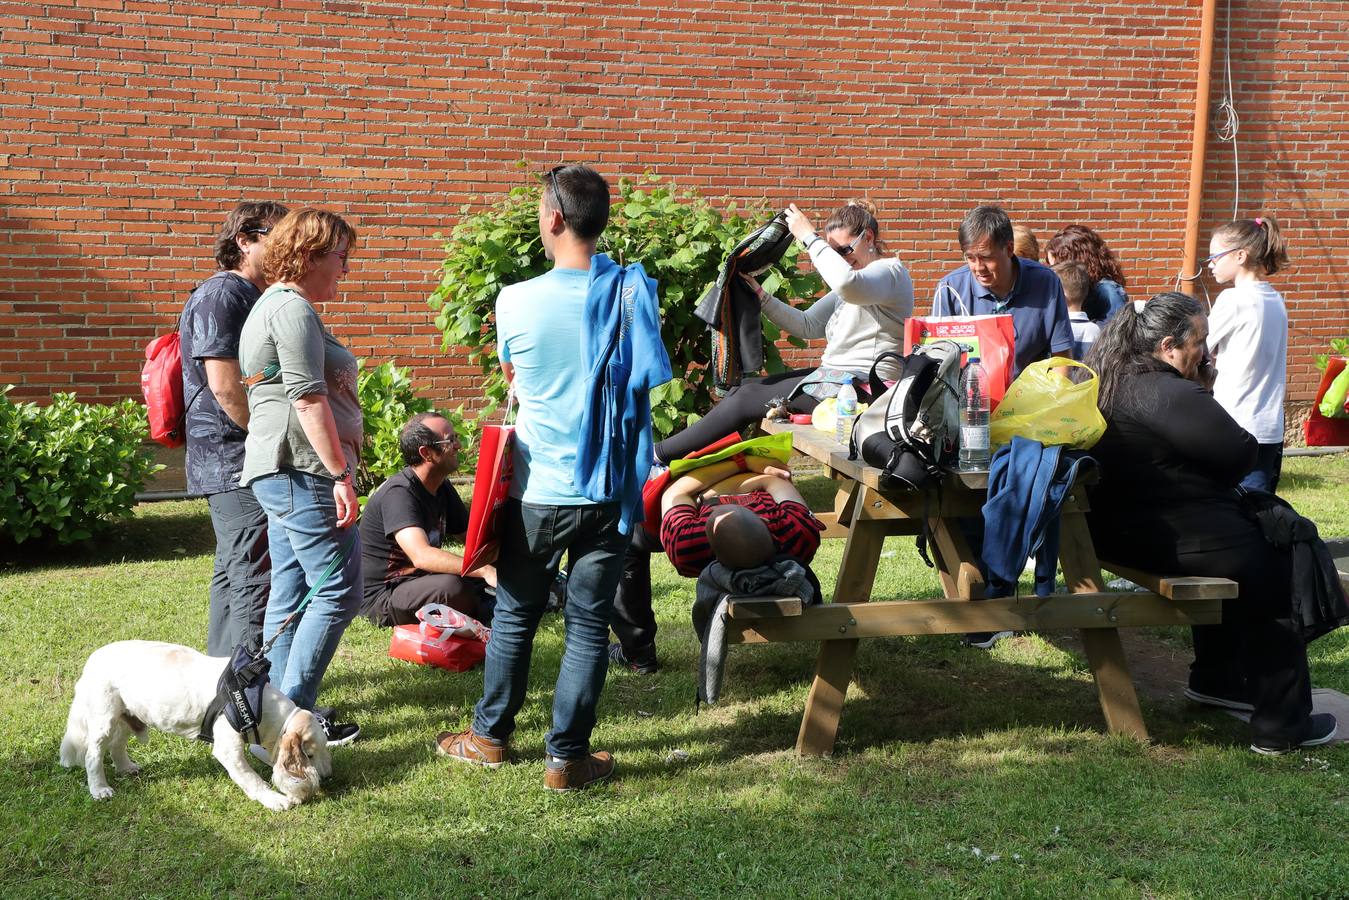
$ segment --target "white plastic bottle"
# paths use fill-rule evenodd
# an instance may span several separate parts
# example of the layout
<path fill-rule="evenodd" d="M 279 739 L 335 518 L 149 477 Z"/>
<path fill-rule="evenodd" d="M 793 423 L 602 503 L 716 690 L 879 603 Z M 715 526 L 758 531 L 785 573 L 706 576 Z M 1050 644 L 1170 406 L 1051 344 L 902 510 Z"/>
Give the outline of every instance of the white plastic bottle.
<path fill-rule="evenodd" d="M 988 379 L 978 357 L 971 356 L 961 380 L 959 467 L 961 471 L 988 471 L 991 457 L 989 432 L 990 400 L 987 391 Z"/>
<path fill-rule="evenodd" d="M 844 383 L 836 398 L 836 421 L 835 438 L 841 444 L 848 445 L 854 420 L 858 413 L 858 400 L 856 391 L 852 383 Z"/>

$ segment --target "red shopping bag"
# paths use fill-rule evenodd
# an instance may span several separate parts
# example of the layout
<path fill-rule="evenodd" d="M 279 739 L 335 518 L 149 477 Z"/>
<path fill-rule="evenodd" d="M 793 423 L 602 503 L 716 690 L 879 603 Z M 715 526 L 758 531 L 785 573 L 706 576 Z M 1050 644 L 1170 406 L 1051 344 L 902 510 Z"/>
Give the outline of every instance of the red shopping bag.
<path fill-rule="evenodd" d="M 907 349 L 941 340 L 951 340 L 966 347 L 970 356 L 978 356 L 989 381 L 989 394 L 992 408 L 996 408 L 1011 383 L 1015 348 L 1013 317 L 1009 314 L 968 316 L 913 316 L 906 321 L 904 345 Z"/>
<path fill-rule="evenodd" d="M 388 653 L 390 657 L 424 665 L 430 665 L 457 672 L 468 671 L 485 659 L 486 643 L 490 638 L 490 630 L 474 619 L 441 604 L 430 604 L 417 611 L 418 624 L 399 625 L 394 628 Z"/>
<path fill-rule="evenodd" d="M 1321 414 L 1319 407 L 1330 385 L 1349 362 L 1343 357 L 1332 357 L 1328 359 L 1308 420 L 1304 424 L 1304 435 L 1307 446 L 1349 446 L 1349 419 L 1329 418 Z"/>
<path fill-rule="evenodd" d="M 498 547 L 496 523 L 499 509 L 508 498 L 513 474 L 512 453 L 515 426 L 511 425 L 484 425 L 482 429 L 469 518 L 464 547 L 462 571 L 468 573 L 493 560 Z"/>

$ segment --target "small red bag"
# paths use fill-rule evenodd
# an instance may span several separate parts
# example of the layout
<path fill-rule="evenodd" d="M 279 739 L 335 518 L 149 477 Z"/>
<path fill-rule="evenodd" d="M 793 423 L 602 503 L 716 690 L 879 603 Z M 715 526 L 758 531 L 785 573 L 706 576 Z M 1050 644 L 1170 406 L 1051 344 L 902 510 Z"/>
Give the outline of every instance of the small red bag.
<path fill-rule="evenodd" d="M 508 498 L 513 475 L 513 446 L 515 425 L 484 425 L 481 430 L 478 465 L 476 470 L 468 524 L 464 545 L 462 571 L 468 573 L 492 561 L 498 548 L 497 527 L 498 511 Z"/>
<path fill-rule="evenodd" d="M 458 672 L 469 671 L 484 660 L 490 631 L 474 619 L 440 604 L 430 604 L 417 611 L 419 624 L 400 625 L 393 629 L 389 651 L 390 657 L 424 665 L 430 665 Z"/>
<path fill-rule="evenodd" d="M 1329 386 L 1349 362 L 1343 357 L 1332 357 L 1328 359 L 1327 366 L 1322 378 L 1308 419 L 1304 424 L 1304 435 L 1307 446 L 1349 446 L 1349 419 L 1330 419 L 1321 414 L 1319 406 Z"/>
<path fill-rule="evenodd" d="M 142 390 L 147 409 L 150 437 L 158 443 L 169 448 L 182 447 L 185 442 L 185 412 L 180 341 L 179 333 L 175 331 L 156 337 L 146 348 L 141 377 Z"/>

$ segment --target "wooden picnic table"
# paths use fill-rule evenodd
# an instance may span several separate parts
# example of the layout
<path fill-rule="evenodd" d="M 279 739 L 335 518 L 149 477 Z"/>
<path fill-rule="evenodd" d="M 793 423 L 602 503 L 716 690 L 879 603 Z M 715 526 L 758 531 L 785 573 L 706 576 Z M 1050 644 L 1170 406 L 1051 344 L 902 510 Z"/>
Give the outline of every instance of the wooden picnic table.
<path fill-rule="evenodd" d="M 1148 738 L 1117 628 L 1134 626 L 1213 624 L 1220 620 L 1222 599 L 1236 596 L 1236 583 L 1223 579 L 1168 577 L 1110 567 L 1149 591 L 1108 592 L 1085 520 L 1087 497 L 1081 479 L 1070 491 L 1062 512 L 1060 563 L 1069 593 L 981 600 L 985 586 L 977 560 L 960 529 L 959 518 L 980 516 L 988 478 L 985 472 L 947 475 L 939 488 L 924 492 L 889 490 L 880 485 L 881 470 L 848 458 L 847 448 L 812 426 L 764 421 L 763 428 L 770 433 L 791 432 L 795 450 L 819 462 L 840 486 L 834 512 L 822 514 L 829 535 L 846 539 L 832 602 L 810 607 L 743 601 L 731 603 L 728 637 L 734 644 L 811 640 L 821 642 L 816 668 L 797 741 L 798 755 L 826 755 L 832 751 L 860 639 L 874 637 L 1015 630 L 1079 628 L 1109 732 Z M 872 601 L 871 592 L 886 536 L 920 534 L 926 518 L 945 599 Z"/>

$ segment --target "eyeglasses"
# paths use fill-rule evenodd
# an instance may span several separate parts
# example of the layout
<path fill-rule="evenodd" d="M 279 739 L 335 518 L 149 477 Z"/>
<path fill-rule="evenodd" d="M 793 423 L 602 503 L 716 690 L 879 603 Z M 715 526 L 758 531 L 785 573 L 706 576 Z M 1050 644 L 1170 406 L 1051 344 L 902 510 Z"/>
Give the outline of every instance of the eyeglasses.
<path fill-rule="evenodd" d="M 564 164 L 552 168 L 548 174 L 549 180 L 558 210 L 563 220 L 567 221 L 568 217 L 557 184 L 557 174 L 568 166 Z"/>
<path fill-rule="evenodd" d="M 243 233 L 255 236 L 263 236 L 267 235 L 272 231 L 274 226 L 269 225 L 267 226 L 247 229 L 243 229 Z"/>
<path fill-rule="evenodd" d="M 436 446 L 452 444 L 458 444 L 458 438 L 449 438 L 441 440 L 429 442 L 428 446 Z"/>
<path fill-rule="evenodd" d="M 1232 248 L 1207 256 L 1201 263 L 1201 265 L 1206 265 L 1220 258 L 1241 248 Z"/>
<path fill-rule="evenodd" d="M 845 258 L 851 255 L 866 235 L 865 229 L 857 235 L 851 243 L 842 247 L 835 248 L 837 253 Z"/>

